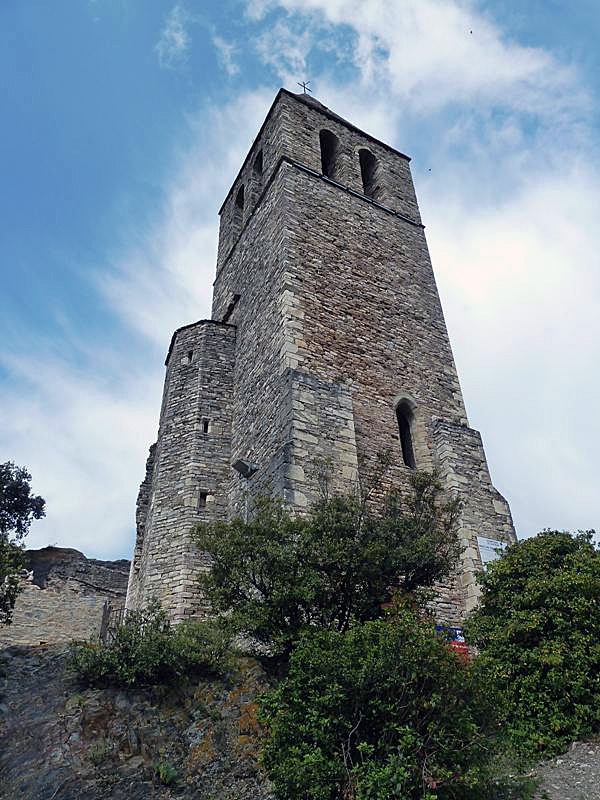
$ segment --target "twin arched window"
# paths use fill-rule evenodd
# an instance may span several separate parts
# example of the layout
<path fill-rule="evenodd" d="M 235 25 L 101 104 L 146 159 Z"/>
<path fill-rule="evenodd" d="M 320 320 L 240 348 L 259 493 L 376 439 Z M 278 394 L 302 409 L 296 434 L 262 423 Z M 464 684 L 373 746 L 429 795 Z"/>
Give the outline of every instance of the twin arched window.
<path fill-rule="evenodd" d="M 358 152 L 360 170 L 364 195 L 375 200 L 380 199 L 381 191 L 379 180 L 379 168 L 378 161 L 371 151 L 362 147 Z M 319 134 L 322 175 L 335 180 L 339 174 L 339 139 L 330 130 L 322 129 Z"/>

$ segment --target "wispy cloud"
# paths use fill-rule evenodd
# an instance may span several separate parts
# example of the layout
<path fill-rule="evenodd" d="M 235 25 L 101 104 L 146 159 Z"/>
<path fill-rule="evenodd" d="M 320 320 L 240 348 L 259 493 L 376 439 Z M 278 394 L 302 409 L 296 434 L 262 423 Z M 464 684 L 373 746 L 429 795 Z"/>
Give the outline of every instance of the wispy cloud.
<path fill-rule="evenodd" d="M 256 49 L 263 63 L 275 69 L 283 83 L 291 83 L 295 85 L 296 80 L 303 79 L 306 74 L 307 60 L 308 55 L 316 43 L 309 30 L 301 25 L 290 20 L 280 20 L 272 26 L 266 29 L 255 41 Z"/>
<path fill-rule="evenodd" d="M 15 462 L 26 465 L 32 473 L 34 489 L 46 499 L 47 517 L 32 526 L 26 545 L 33 548 L 56 543 L 79 548 L 92 557 L 129 557 L 133 542 L 135 500 L 137 491 L 132 477 L 142 475 L 149 439 L 156 428 L 156 409 L 160 400 L 160 365 L 139 366 L 131 356 L 116 359 L 114 355 L 95 348 L 89 352 L 89 367 L 76 368 L 71 360 L 38 350 L 36 355 L 22 353 L 12 358 L 0 357 L 0 366 L 11 374 L 11 380 L 0 392 L 0 417 L 12 423 L 3 430 L 2 446 Z"/>
<path fill-rule="evenodd" d="M 158 217 L 146 230 L 133 232 L 130 238 L 137 245 L 114 255 L 115 269 L 98 273 L 99 286 L 111 306 L 126 324 L 138 333 L 162 347 L 168 342 L 173 330 L 182 324 L 210 315 L 218 233 L 217 209 L 237 171 L 272 98 L 271 92 L 259 89 L 241 95 L 224 106 L 205 108 L 199 117 L 189 119 L 193 144 L 178 156 L 170 184 L 165 187 L 165 204 Z"/>
<path fill-rule="evenodd" d="M 163 358 L 174 328 L 209 315 L 217 237 L 217 209 L 272 98 L 270 91 L 257 90 L 240 96 L 230 103 L 188 119 L 192 144 L 177 155 L 172 166 L 170 183 L 164 187 L 165 204 L 150 226 L 121 233 L 131 244 L 112 254 L 113 268 L 97 269 L 96 279 L 100 297 L 115 316 L 114 327 L 123 330 L 121 346 L 113 351 L 96 342 L 84 347 L 77 333 L 65 328 L 63 348 L 51 347 L 32 333 L 11 330 L 12 324 L 5 320 L 12 356 L 5 347 L 0 355 L 0 370 L 9 377 L 0 390 L 0 419 L 11 421 L 0 430 L 1 453 L 31 470 L 35 489 L 47 500 L 47 517 L 33 526 L 27 541 L 29 548 L 54 543 L 78 548 L 95 557 L 129 556 L 133 548 L 135 501 L 148 449 L 156 434 L 164 373 Z"/>
<path fill-rule="evenodd" d="M 189 48 L 191 41 L 188 28 L 191 19 L 187 11 L 181 3 L 176 3 L 167 16 L 166 21 L 158 42 L 155 47 L 160 66 L 164 68 L 173 69 L 180 67 L 187 61 Z"/>
<path fill-rule="evenodd" d="M 240 73 L 240 68 L 236 60 L 236 56 L 238 52 L 238 47 L 217 34 L 212 35 L 212 42 L 216 50 L 219 62 L 222 67 L 231 78 Z"/>
<path fill-rule="evenodd" d="M 545 113 L 550 102 L 555 117 L 562 110 L 580 106 L 583 99 L 574 70 L 542 48 L 526 47 L 509 40 L 494 21 L 477 8 L 476 3 L 453 0 L 372 0 L 368 3 L 355 0 L 274 0 L 268 3 L 250 4 L 248 12 L 264 17 L 271 7 L 284 8 L 290 15 L 271 24 L 271 32 L 285 46 L 287 29 L 290 34 L 296 33 L 298 24 L 310 36 L 313 47 L 320 47 L 323 32 L 332 33 L 331 25 L 337 26 L 338 36 L 345 26 L 354 32 L 353 61 L 358 68 L 361 87 L 375 89 L 377 94 L 391 91 L 412 109 L 427 113 L 453 103 L 464 105 L 471 103 L 503 105 L 531 113 Z"/>

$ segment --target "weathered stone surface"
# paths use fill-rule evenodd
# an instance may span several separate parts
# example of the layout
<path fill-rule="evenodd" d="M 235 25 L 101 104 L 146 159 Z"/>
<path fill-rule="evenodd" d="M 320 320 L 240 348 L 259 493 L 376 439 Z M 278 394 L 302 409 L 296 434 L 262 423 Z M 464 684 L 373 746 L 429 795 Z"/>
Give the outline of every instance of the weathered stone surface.
<path fill-rule="evenodd" d="M 390 453 L 392 465 L 382 485 L 407 489 L 412 469 L 403 456 L 397 410 L 402 401 L 410 410 L 410 433 L 416 468 L 439 471 L 446 488 L 464 498 L 460 535 L 466 550 L 457 578 L 440 590 L 436 612 L 442 621 L 457 624 L 478 598 L 474 575 L 481 566 L 476 536 L 512 541 L 515 537 L 508 505 L 491 483 L 480 435 L 469 427 L 406 156 L 365 134 L 311 98 L 280 91 L 222 207 L 212 320 L 178 330 L 169 353 L 158 442 L 151 456 L 138 507 L 138 541 L 132 569 L 128 603 L 132 607 L 156 593 L 177 620 L 201 607 L 193 575 L 207 564 L 189 547 L 189 529 L 195 521 L 245 515 L 249 497 L 267 491 L 284 498 L 301 513 L 317 496 L 319 477 L 315 462 L 330 461 L 333 488 L 346 491 L 378 471 L 378 453 Z M 337 137 L 337 152 L 323 175 L 319 133 L 325 130 Z M 360 151 L 368 150 L 378 163 L 366 197 L 360 168 Z M 259 465 L 249 480 L 230 467 L 240 459 Z M 208 402 L 215 437 L 198 428 Z M 196 501 L 204 485 L 214 500 L 201 506 Z"/>
<path fill-rule="evenodd" d="M 174 334 L 166 363 L 167 369 L 157 444 L 151 447 L 144 481 L 139 492 L 137 511 L 137 536 L 128 589 L 128 607 L 145 605 L 151 597 L 157 597 L 176 619 L 181 619 L 197 610 L 198 603 L 189 601 L 197 598 L 196 578 L 199 569 L 206 568 L 206 559 L 192 547 L 189 535 L 190 528 L 196 522 L 224 516 L 227 511 L 227 485 L 230 469 L 231 413 L 230 409 L 236 330 L 234 326 L 211 321 L 202 321 L 179 330 Z"/>
<path fill-rule="evenodd" d="M 65 646 L 31 648 L 17 647 L 0 650 L 0 800 L 139 800 L 178 797 L 187 800 L 241 800 L 273 800 L 269 785 L 258 766 L 260 731 L 256 718 L 257 694 L 266 688 L 265 676 L 256 662 L 243 658 L 225 679 L 196 680 L 160 697 L 140 693 L 83 688 L 66 669 L 68 658 Z M 171 764 L 176 773 L 175 783 L 169 787 L 160 784 L 154 766 L 159 762 Z"/>
<path fill-rule="evenodd" d="M 23 591 L 18 595 L 11 626 L 0 626 L 0 647 L 18 644 L 30 644 L 66 642 L 72 639 L 88 640 L 98 635 L 106 602 L 117 608 L 124 605 L 130 562 L 126 560 L 114 561 L 104 561 L 87 558 L 77 550 L 53 547 L 47 547 L 39 550 L 26 551 L 26 567 L 29 574 L 23 581 Z"/>

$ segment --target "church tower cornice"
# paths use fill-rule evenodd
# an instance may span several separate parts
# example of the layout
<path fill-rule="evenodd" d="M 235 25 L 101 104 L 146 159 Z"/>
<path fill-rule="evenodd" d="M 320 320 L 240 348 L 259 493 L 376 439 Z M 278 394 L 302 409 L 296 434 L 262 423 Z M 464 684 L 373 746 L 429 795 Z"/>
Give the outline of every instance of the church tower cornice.
<path fill-rule="evenodd" d="M 258 133 L 254 139 L 238 172 L 232 184 L 230 189 L 222 203 L 218 213 L 221 214 L 224 208 L 246 167 L 254 151 L 257 144 L 261 139 L 265 128 L 268 124 L 282 96 L 288 97 L 317 111 L 327 118 L 344 126 L 349 130 L 392 153 L 410 162 L 412 158 L 388 144 L 380 140 L 351 123 L 331 110 L 319 101 L 312 97 L 301 93 L 295 93 L 281 87 L 270 107 Z"/>

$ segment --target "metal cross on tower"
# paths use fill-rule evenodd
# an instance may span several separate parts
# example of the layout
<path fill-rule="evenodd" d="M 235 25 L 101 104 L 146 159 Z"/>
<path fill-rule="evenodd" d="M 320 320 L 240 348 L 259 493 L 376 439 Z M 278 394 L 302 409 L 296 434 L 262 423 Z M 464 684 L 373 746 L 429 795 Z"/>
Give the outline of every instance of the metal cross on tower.
<path fill-rule="evenodd" d="M 309 87 L 310 81 L 304 81 L 296 83 L 303 88 L 303 94 L 307 94 L 307 92 L 312 93 L 312 91 Z"/>

